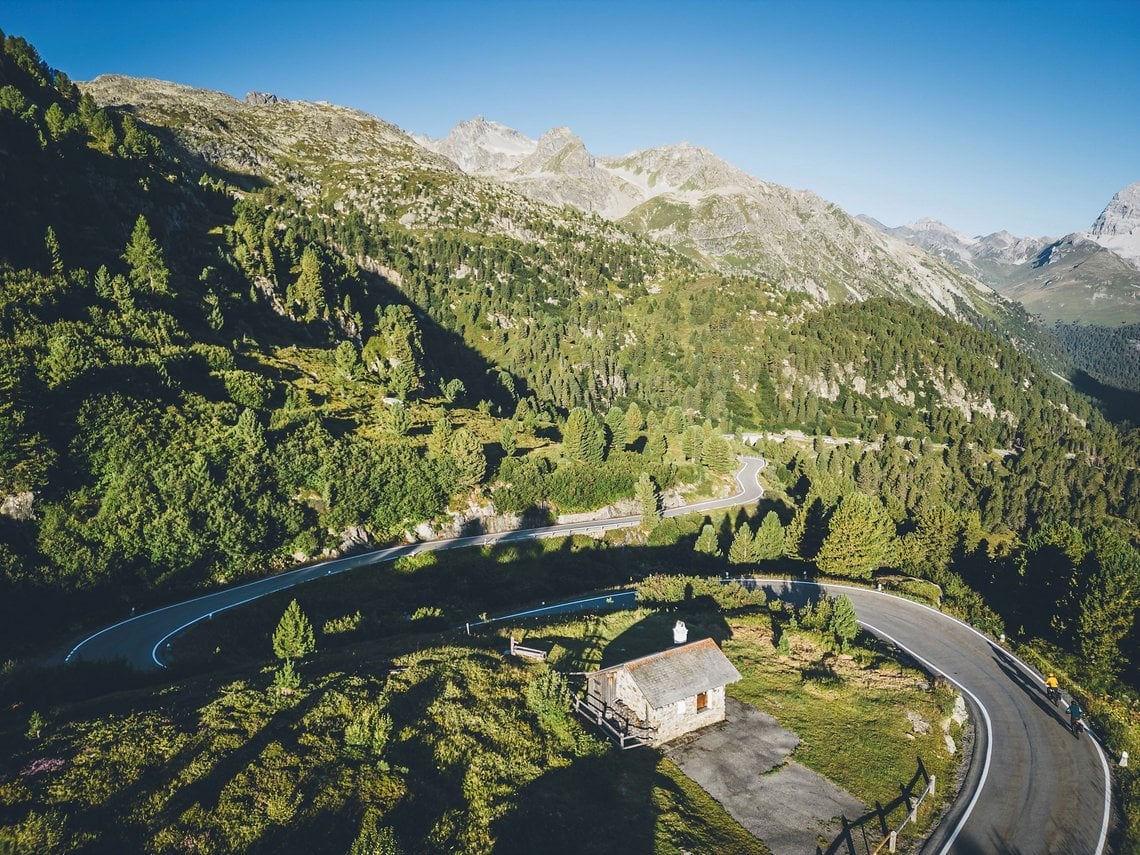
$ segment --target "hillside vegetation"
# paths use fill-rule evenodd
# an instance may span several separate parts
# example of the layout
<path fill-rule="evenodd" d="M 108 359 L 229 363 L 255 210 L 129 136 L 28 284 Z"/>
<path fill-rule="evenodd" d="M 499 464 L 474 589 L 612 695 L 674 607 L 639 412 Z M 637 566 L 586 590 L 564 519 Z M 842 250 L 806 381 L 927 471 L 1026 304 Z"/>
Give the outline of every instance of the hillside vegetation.
<path fill-rule="evenodd" d="M 882 298 L 825 305 L 754 276 L 727 276 L 606 220 L 530 200 L 499 184 L 465 175 L 383 122 L 342 108 L 307 104 L 242 105 L 225 96 L 149 81 L 105 77 L 79 88 L 18 37 L 0 37 L 0 503 L 0 636 L 5 644 L 3 745 L 37 745 L 29 715 L 66 707 L 69 784 L 38 789 L 5 765 L 13 807 L 0 816 L 43 850 L 82 846 L 89 824 L 68 820 L 70 793 L 91 777 L 89 810 L 106 817 L 130 801 L 127 849 L 165 828 L 154 850 L 240 847 L 238 817 L 253 804 L 268 816 L 351 817 L 354 830 L 368 825 L 366 803 L 390 803 L 464 728 L 455 698 L 481 697 L 478 716 L 497 722 L 488 686 L 501 676 L 525 733 L 517 750 L 527 772 L 495 767 L 521 788 L 537 768 L 596 756 L 590 741 L 522 712 L 529 675 L 433 638 L 407 659 L 408 675 L 379 685 L 378 661 L 340 662 L 290 694 L 239 657 L 232 690 L 210 685 L 168 714 L 161 703 L 109 723 L 115 699 L 87 714 L 34 665 L 71 636 L 153 605 L 337 551 L 497 522 L 517 526 L 635 499 L 646 524 L 628 546 L 681 548 L 696 567 L 720 574 L 725 560 L 864 579 L 894 569 L 941 585 L 949 605 L 984 628 L 1045 640 L 1103 706 L 1120 714 L 1113 747 L 1135 727 L 1136 608 L 1140 599 L 1138 434 L 1116 427 L 1038 362 L 1040 334 L 1024 316 L 977 313 L 969 325 L 908 302 Z M 759 448 L 772 462 L 770 503 L 733 521 L 658 519 L 663 492 L 715 490 L 743 446 L 724 437 L 746 430 L 773 434 Z M 486 832 L 493 815 L 457 818 L 476 798 L 450 754 L 440 778 L 424 785 L 443 808 L 407 822 L 447 847 Z M 441 730 L 400 734 L 409 756 L 359 762 L 341 734 L 362 715 L 376 736 L 380 705 L 399 682 L 393 727 L 414 729 L 419 713 L 439 701 Z M 254 762 L 240 794 L 200 806 L 180 803 L 176 784 L 204 776 L 232 750 Z M 132 793 L 117 795 L 114 732 L 130 757 Z M 321 803 L 323 775 L 352 778 L 341 801 Z M 667 770 L 646 770 L 669 799 L 689 799 Z M 152 780 L 137 769 L 183 757 Z M 88 757 L 78 748 L 86 738 L 112 753 Z M 612 582 L 644 572 L 632 556 Z M 660 850 L 689 846 L 681 833 Z M 252 721 L 268 729 L 235 736 Z"/>

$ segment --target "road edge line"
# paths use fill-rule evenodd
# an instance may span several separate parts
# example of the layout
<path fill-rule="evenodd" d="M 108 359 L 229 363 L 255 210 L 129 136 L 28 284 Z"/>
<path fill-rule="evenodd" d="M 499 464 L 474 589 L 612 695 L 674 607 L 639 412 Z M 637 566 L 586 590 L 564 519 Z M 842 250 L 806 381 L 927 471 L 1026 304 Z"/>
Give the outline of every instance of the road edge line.
<path fill-rule="evenodd" d="M 986 783 L 991 763 L 992 747 L 992 721 L 986 708 L 975 694 L 960 682 L 883 631 L 870 624 L 860 620 L 860 625 L 870 632 L 894 645 L 922 664 L 933 673 L 940 675 L 968 695 L 981 712 L 986 725 L 986 750 L 981 775 L 972 797 L 958 822 L 940 851 L 938 855 L 946 855 L 956 840 L 965 824 L 969 819 Z"/>

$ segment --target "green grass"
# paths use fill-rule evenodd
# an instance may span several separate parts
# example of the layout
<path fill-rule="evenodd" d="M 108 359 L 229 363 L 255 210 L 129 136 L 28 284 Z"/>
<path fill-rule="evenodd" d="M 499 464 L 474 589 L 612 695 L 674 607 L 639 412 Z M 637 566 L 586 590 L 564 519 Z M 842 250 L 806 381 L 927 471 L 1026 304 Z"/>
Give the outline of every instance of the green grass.
<path fill-rule="evenodd" d="M 889 658 L 885 650 L 866 637 L 847 654 L 831 652 L 818 633 L 789 628 L 783 615 L 755 609 L 736 614 L 697 608 L 682 611 L 692 638 L 713 637 L 745 677 L 727 688 L 729 695 L 764 710 L 802 738 L 794 760 L 827 777 L 869 805 L 889 803 L 916 773 L 918 757 L 939 782 L 935 799 L 923 804 L 919 828 L 928 827 L 953 796 L 952 783 L 961 754 L 951 756 L 945 747 L 941 725 L 953 705 L 954 694 L 945 688 L 930 692 L 926 676 Z M 679 612 L 643 609 L 536 624 L 520 624 L 500 630 L 531 646 L 550 651 L 548 662 L 563 671 L 591 670 L 660 650 L 671 644 L 671 628 Z M 772 641 L 774 626 L 789 632 L 789 654 L 779 655 Z M 912 710 L 932 725 L 929 734 L 914 734 L 906 716 Z M 954 725 L 950 734 L 960 743 L 962 735 Z M 891 819 L 901 821 L 903 810 Z"/>

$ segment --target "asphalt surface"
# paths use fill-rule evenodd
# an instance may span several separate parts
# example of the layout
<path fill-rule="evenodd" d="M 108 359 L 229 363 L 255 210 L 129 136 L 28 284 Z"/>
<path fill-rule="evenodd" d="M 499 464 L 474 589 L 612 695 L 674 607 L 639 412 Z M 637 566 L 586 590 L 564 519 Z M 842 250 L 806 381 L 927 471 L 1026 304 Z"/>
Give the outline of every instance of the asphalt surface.
<path fill-rule="evenodd" d="M 869 807 L 827 779 L 790 759 L 800 741 L 795 733 L 780 726 L 771 715 L 728 696 L 725 722 L 686 735 L 664 746 L 664 753 L 716 800 L 746 829 L 761 838 L 774 855 L 806 855 L 816 850 L 817 836 L 829 842 L 841 833 L 839 816 L 860 817 Z"/>
<path fill-rule="evenodd" d="M 1062 706 L 1054 706 L 1045 698 L 1041 675 L 961 621 L 912 601 L 866 589 L 769 579 L 759 584 L 770 594 L 801 601 L 822 588 L 830 595 L 848 594 L 865 629 L 898 646 L 958 687 L 963 693 L 978 733 L 971 765 L 959 797 L 922 850 L 926 853 L 974 855 L 1095 855 L 1105 851 L 1107 834 L 1112 820 L 1108 764 L 1101 748 L 1088 733 L 1078 739 L 1068 730 L 1068 717 Z"/>
<path fill-rule="evenodd" d="M 163 659 L 174 637 L 180 632 L 217 614 L 279 591 L 359 567 L 392 561 L 402 556 L 419 553 L 608 530 L 639 525 L 641 517 L 634 515 L 505 532 L 436 540 L 392 547 L 319 563 L 218 591 L 141 614 L 105 628 L 81 640 L 62 657 L 65 662 L 122 660 L 141 671 L 164 667 Z M 744 505 L 758 501 L 764 495 L 756 476 L 766 463 L 761 457 L 744 457 L 735 476 L 739 489 L 734 495 L 667 510 L 663 516 L 672 517 Z"/>

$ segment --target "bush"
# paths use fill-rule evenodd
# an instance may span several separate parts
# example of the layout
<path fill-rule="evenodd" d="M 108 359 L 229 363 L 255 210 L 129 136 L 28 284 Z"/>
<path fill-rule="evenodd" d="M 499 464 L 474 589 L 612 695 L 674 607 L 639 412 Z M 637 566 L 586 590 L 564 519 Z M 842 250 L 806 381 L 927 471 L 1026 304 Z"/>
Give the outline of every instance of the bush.
<path fill-rule="evenodd" d="M 263 410 L 267 407 L 274 390 L 274 385 L 269 379 L 252 372 L 236 369 L 222 372 L 222 378 L 228 395 L 234 402 L 243 407 L 255 410 Z"/>
<path fill-rule="evenodd" d="M 652 575 L 637 585 L 637 596 L 639 603 L 652 607 L 676 604 L 704 597 L 712 598 L 722 610 L 731 610 L 764 605 L 768 602 L 763 590 L 748 588 L 737 582 L 723 583 L 715 578 L 678 575 Z"/>
<path fill-rule="evenodd" d="M 371 702 L 364 705 L 353 717 L 345 729 L 344 738 L 346 746 L 365 749 L 375 755 L 382 754 L 387 744 L 393 725 L 391 716 L 381 711 L 378 704 Z"/>
<path fill-rule="evenodd" d="M 354 614 L 332 619 L 326 621 L 322 628 L 323 634 L 328 635 L 338 634 L 352 631 L 356 629 L 362 618 L 362 613 L 358 610 Z"/>

